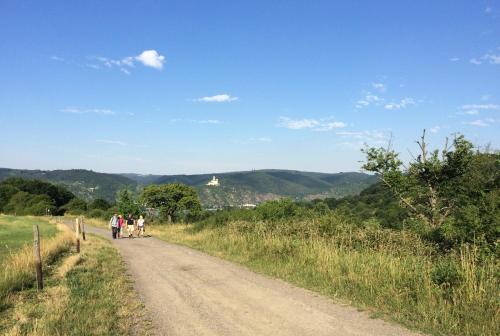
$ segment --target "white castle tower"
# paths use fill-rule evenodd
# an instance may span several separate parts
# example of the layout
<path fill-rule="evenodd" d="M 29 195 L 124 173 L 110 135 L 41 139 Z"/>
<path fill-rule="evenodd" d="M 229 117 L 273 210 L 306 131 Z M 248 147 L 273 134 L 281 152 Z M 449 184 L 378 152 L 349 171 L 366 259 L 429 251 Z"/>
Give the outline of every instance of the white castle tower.
<path fill-rule="evenodd" d="M 219 186 L 220 184 L 219 185 L 219 180 L 214 176 L 213 175 L 212 180 L 205 184 L 208 186 Z"/>

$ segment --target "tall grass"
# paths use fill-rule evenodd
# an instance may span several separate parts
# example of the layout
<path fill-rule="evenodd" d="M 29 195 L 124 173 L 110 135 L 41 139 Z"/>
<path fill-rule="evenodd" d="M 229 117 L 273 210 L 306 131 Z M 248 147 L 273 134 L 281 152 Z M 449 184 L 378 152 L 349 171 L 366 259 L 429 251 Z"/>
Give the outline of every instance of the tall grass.
<path fill-rule="evenodd" d="M 33 246 L 28 244 L 6 258 L 2 265 L 2 269 L 0 272 L 0 305 L 4 302 L 5 298 L 13 291 L 21 290 L 24 288 L 33 286 L 35 281 L 34 260 L 34 255 Z M 41 239 L 41 254 L 43 266 L 46 267 L 52 263 L 58 256 L 70 249 L 73 237 L 70 231 L 65 225 L 57 224 L 59 232 L 55 237 L 48 239 Z"/>
<path fill-rule="evenodd" d="M 219 226 L 195 225 L 171 225 L 149 228 L 149 233 L 166 240 L 187 245 L 244 264 L 257 271 L 275 276 L 296 284 L 319 292 L 341 301 L 346 301 L 414 328 L 438 335 L 500 335 L 499 296 L 499 261 L 493 258 L 480 257 L 478 249 L 475 245 L 462 245 L 457 251 L 443 254 L 411 232 L 356 227 L 344 222 L 342 217 L 329 215 L 312 219 L 286 220 L 269 222 L 231 221 Z"/>

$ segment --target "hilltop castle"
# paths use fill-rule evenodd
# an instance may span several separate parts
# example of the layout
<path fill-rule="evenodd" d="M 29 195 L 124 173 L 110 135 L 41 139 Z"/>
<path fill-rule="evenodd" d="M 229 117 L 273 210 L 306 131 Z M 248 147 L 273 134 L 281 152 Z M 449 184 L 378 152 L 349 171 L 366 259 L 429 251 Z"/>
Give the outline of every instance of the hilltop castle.
<path fill-rule="evenodd" d="M 218 177 L 217 179 L 215 176 L 213 176 L 211 181 L 210 181 L 207 183 L 205 184 L 208 186 L 217 186 L 221 185 L 219 183 Z"/>

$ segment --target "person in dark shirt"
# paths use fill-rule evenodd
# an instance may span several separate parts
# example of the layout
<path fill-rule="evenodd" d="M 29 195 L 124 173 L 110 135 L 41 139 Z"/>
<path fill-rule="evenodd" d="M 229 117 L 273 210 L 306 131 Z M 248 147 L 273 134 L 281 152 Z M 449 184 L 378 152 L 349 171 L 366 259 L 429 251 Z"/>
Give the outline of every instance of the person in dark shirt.
<path fill-rule="evenodd" d="M 132 214 L 128 214 L 127 221 L 127 227 L 129 235 L 129 238 L 133 238 L 134 226 L 134 222 L 135 222 L 133 217 Z"/>

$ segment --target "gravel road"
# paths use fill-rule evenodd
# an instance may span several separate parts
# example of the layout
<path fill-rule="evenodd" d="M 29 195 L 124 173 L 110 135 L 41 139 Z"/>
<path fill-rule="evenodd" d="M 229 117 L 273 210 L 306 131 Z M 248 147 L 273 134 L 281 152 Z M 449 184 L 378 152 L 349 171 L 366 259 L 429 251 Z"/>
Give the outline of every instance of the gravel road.
<path fill-rule="evenodd" d="M 125 238 L 113 241 L 123 257 L 129 271 L 135 280 L 135 287 L 149 312 L 157 335 L 193 335 L 197 336 L 208 335 L 225 336 L 250 335 L 254 336 L 263 335 L 319 335 L 341 336 L 354 335 L 420 335 L 404 328 L 378 319 L 371 319 L 367 313 L 358 312 L 355 308 L 337 304 L 320 295 L 291 285 L 285 282 L 254 273 L 243 267 L 208 255 L 198 251 L 152 238 Z M 111 238 L 111 233 L 102 229 L 87 227 L 87 231 Z"/>

